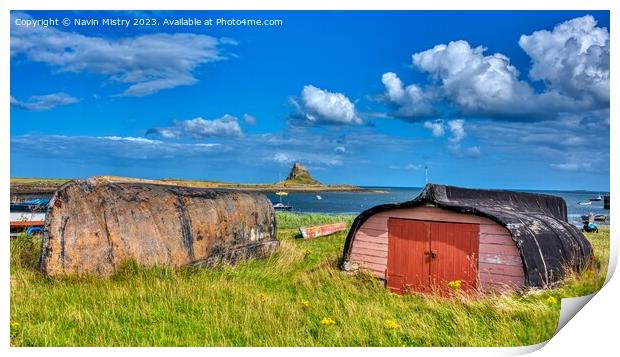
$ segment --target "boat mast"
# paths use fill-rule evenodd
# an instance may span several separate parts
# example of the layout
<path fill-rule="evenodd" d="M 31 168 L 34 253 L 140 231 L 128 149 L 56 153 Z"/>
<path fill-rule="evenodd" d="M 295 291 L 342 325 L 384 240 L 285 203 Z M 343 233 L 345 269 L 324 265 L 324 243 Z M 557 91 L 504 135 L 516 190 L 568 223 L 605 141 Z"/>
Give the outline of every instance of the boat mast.
<path fill-rule="evenodd" d="M 280 192 L 275 193 L 279 196 L 279 202 L 282 203 L 282 198 L 281 191 L 282 191 L 280 188 Z M 279 171 L 279 181 L 278 181 L 280 185 L 282 182 L 281 178 L 281 174 Z"/>
<path fill-rule="evenodd" d="M 428 165 L 425 165 L 425 184 L 428 184 Z"/>

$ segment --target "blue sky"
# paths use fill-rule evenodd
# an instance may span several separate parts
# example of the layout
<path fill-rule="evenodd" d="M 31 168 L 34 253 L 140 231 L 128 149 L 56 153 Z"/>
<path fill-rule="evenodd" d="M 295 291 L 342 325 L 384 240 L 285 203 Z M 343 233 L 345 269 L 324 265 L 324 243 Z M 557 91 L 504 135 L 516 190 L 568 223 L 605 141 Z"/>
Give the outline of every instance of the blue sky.
<path fill-rule="evenodd" d="M 286 175 L 293 161 L 302 161 L 321 182 L 379 186 L 422 186 L 426 165 L 432 182 L 474 187 L 609 190 L 609 12 L 587 11 L 479 11 L 473 12 L 385 11 L 279 11 L 101 12 L 38 11 L 11 13 L 11 177 L 84 177 L 96 175 L 115 175 L 151 178 L 174 177 L 242 182 L 273 182 Z M 157 20 L 158 26 L 117 27 L 91 26 L 24 27 L 24 21 L 49 18 L 70 19 L 136 18 Z M 179 18 L 282 19 L 282 26 L 163 26 L 163 20 Z"/>

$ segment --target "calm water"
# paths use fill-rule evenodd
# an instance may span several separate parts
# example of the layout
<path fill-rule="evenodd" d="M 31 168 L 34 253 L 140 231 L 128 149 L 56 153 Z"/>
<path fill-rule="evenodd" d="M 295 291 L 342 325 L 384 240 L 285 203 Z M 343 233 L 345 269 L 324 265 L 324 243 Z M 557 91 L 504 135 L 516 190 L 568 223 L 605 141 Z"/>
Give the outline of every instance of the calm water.
<path fill-rule="evenodd" d="M 422 188 L 380 187 L 365 187 L 374 190 L 388 191 L 385 193 L 378 193 L 366 192 L 362 193 L 342 192 L 319 192 L 301 193 L 289 192 L 288 196 L 282 197 L 282 202 L 292 206 L 294 212 L 341 214 L 357 214 L 366 209 L 383 203 L 398 203 L 413 199 L 421 192 Z M 565 191 L 525 191 L 524 192 L 540 193 L 563 197 L 567 204 L 569 221 L 577 225 L 581 223 L 580 216 L 589 213 L 610 215 L 610 211 L 603 208 L 603 201 L 594 202 L 589 206 L 579 206 L 578 202 L 585 201 L 605 192 Z M 274 203 L 279 201 L 279 197 L 269 192 L 268 196 Z M 322 199 L 318 200 L 316 195 L 320 195 Z"/>
<path fill-rule="evenodd" d="M 373 190 L 385 191 L 387 193 L 378 193 L 366 192 L 362 193 L 344 192 L 319 192 L 299 193 L 291 192 L 282 198 L 282 202 L 292 206 L 294 212 L 338 214 L 357 214 L 366 209 L 383 203 L 399 203 L 413 199 L 421 192 L 422 188 L 380 187 L 364 187 Z M 567 204 L 569 221 L 580 226 L 581 222 L 580 216 L 590 214 L 604 214 L 610 217 L 610 211 L 603 208 L 603 201 L 594 202 L 589 206 L 580 206 L 577 202 L 586 201 L 593 197 L 606 192 L 566 191 L 523 191 L 525 192 L 540 193 L 563 197 Z M 52 198 L 41 194 L 21 197 L 21 199 L 43 198 Z M 279 201 L 279 197 L 272 193 L 266 194 L 274 203 Z M 319 195 L 323 198 L 319 201 L 315 195 Z"/>

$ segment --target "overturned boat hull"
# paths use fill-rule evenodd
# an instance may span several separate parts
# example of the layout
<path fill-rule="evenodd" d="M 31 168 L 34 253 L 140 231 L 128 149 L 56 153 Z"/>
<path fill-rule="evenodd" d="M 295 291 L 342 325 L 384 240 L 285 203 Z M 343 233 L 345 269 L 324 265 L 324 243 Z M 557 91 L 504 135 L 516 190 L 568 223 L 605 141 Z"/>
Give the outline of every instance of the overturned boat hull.
<path fill-rule="evenodd" d="M 209 267 L 221 263 L 233 264 L 245 258 L 265 256 L 277 248 L 275 214 L 270 201 L 262 194 L 237 191 L 216 190 L 131 182 L 108 182 L 104 180 L 91 179 L 83 181 L 76 181 L 63 185 L 52 198 L 45 222 L 45 230 L 39 267 L 47 275 L 80 274 L 111 275 L 124 261 L 134 261 L 141 265 L 178 266 L 188 265 Z"/>

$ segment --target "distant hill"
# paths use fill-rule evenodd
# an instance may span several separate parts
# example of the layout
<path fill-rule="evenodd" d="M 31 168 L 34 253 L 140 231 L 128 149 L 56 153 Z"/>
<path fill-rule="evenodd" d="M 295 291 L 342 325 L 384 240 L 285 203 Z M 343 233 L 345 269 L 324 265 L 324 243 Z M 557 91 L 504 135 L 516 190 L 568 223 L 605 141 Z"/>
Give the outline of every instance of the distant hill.
<path fill-rule="evenodd" d="M 285 186 L 322 186 L 322 184 L 311 176 L 309 170 L 299 162 L 295 162 L 292 167 L 290 172 L 286 180 L 279 183 Z"/>

